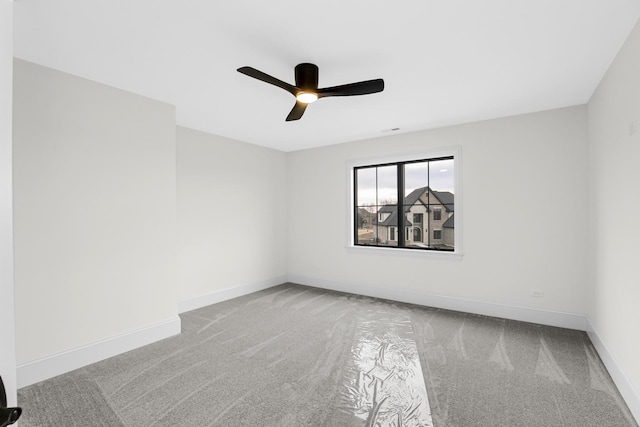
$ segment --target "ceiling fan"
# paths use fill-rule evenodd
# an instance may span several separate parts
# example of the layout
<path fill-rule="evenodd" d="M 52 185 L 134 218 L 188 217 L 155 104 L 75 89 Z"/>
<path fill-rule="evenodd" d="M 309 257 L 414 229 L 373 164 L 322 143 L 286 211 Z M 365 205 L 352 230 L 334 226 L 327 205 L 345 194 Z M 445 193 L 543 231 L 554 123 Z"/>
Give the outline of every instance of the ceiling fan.
<path fill-rule="evenodd" d="M 318 67 L 310 63 L 300 63 L 295 68 L 295 86 L 280 80 L 254 68 L 246 66 L 237 69 L 238 72 L 281 88 L 292 94 L 296 99 L 296 103 L 286 119 L 286 121 L 290 121 L 297 120 L 301 118 L 308 104 L 315 101 L 320 98 L 334 96 L 346 96 L 363 95 L 381 92 L 384 88 L 384 83 L 383 79 L 375 79 L 325 88 L 318 88 Z"/>

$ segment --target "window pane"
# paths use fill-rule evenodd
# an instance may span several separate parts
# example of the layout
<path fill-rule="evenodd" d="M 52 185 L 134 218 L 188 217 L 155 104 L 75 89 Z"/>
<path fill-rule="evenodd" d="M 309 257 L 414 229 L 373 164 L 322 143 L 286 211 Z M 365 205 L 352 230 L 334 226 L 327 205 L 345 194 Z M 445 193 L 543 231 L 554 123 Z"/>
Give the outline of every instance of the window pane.
<path fill-rule="evenodd" d="M 397 206 L 388 204 L 384 205 L 378 206 L 377 215 L 378 224 L 377 225 L 377 243 L 381 246 L 397 246 Z"/>
<path fill-rule="evenodd" d="M 453 159 L 430 161 L 429 176 L 429 181 L 433 196 L 430 200 L 429 206 L 432 211 L 430 229 L 433 231 L 431 235 L 430 247 L 441 250 L 454 250 L 454 221 L 453 217 L 455 204 L 454 185 L 454 163 Z"/>
<path fill-rule="evenodd" d="M 361 244 L 370 245 L 375 244 L 375 234 L 377 222 L 376 219 L 375 205 L 370 207 L 356 207 L 356 212 L 355 217 L 357 233 L 356 238 L 356 244 Z"/>
<path fill-rule="evenodd" d="M 446 192 L 454 193 L 454 166 L 453 159 L 431 161 L 429 169 L 429 185 L 432 190 Z"/>
<path fill-rule="evenodd" d="M 397 203 L 397 166 L 393 165 L 389 166 L 377 167 L 377 179 L 378 205 L 385 205 Z"/>
<path fill-rule="evenodd" d="M 454 225 L 454 218 L 453 207 L 451 204 L 447 220 L 443 223 L 442 228 L 442 236 L 444 249 L 453 250 L 455 246 L 454 241 L 455 234 Z"/>
<path fill-rule="evenodd" d="M 361 207 L 368 206 L 372 206 L 376 204 L 376 167 L 371 167 L 373 168 L 356 169 L 357 177 L 357 198 L 356 205 Z"/>
<path fill-rule="evenodd" d="M 405 197 L 414 198 L 411 196 L 418 196 L 422 195 L 423 199 L 426 194 L 426 189 L 428 185 L 429 169 L 428 162 L 424 162 L 410 163 L 405 165 L 405 171 L 404 176 L 405 184 L 404 193 Z M 425 193 L 423 194 L 417 194 L 419 193 Z"/>
<path fill-rule="evenodd" d="M 404 247 L 421 248 L 426 248 L 425 239 L 425 221 L 427 213 L 428 195 L 428 181 L 429 161 L 422 161 L 420 162 L 408 163 L 404 165 L 404 187 L 403 192 L 405 196 L 404 202 L 405 218 L 405 243 Z"/>

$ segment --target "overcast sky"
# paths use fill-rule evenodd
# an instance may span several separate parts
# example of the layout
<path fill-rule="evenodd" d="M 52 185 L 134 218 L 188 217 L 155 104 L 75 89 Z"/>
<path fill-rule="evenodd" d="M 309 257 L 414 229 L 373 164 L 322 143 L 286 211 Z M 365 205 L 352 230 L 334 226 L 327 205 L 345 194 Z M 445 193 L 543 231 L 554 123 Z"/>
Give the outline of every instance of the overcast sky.
<path fill-rule="evenodd" d="M 384 166 L 362 169 L 358 169 L 358 205 L 381 205 L 385 203 L 395 203 L 397 198 L 397 177 L 396 166 Z M 454 194 L 454 168 L 453 159 L 427 162 L 412 163 L 405 165 L 405 196 L 415 189 L 428 186 L 434 191 L 448 191 Z M 376 191 L 376 178 L 377 180 L 377 194 Z"/>

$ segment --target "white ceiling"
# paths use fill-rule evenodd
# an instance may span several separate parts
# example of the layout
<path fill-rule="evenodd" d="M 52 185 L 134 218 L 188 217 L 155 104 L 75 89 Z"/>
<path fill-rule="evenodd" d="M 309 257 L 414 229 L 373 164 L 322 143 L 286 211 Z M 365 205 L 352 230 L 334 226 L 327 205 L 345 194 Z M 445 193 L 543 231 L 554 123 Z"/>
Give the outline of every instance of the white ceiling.
<path fill-rule="evenodd" d="M 390 128 L 400 128 L 399 133 L 586 103 L 640 15 L 640 0 L 359 0 L 335 0 L 313 1 L 285 0 L 16 0 L 14 4 L 14 50 L 17 57 L 176 105 L 178 124 L 226 137 L 287 151 L 387 135 Z M 240 66 L 251 66 L 293 84 L 293 67 L 300 62 L 311 62 L 320 66 L 320 88 L 376 78 L 385 79 L 385 92 L 365 96 L 325 98 L 309 106 L 301 121 L 284 122 L 295 101 L 288 92 L 235 72 Z"/>

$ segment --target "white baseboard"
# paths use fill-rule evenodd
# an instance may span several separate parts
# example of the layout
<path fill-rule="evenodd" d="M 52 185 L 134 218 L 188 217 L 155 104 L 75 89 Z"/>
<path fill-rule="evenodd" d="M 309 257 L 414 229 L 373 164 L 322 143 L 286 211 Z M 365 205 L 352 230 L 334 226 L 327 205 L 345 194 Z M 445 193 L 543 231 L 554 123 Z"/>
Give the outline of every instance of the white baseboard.
<path fill-rule="evenodd" d="M 617 387 L 619 391 L 637 422 L 640 423 L 640 392 L 633 382 L 625 373 L 615 358 L 604 343 L 591 323 L 587 319 L 587 333 L 595 348 L 600 357 Z"/>
<path fill-rule="evenodd" d="M 182 313 L 231 299 L 276 286 L 287 282 L 287 276 L 280 276 L 261 281 L 232 287 L 190 298 L 182 300 L 178 302 L 178 312 Z"/>
<path fill-rule="evenodd" d="M 21 388 L 71 371 L 108 358 L 181 333 L 181 318 L 177 317 L 146 327 L 135 330 L 76 348 L 17 365 L 17 386 Z M 286 282 L 287 276 L 279 276 L 271 279 L 230 288 L 188 299 L 179 301 L 178 306 L 179 313 L 188 311 L 248 294 L 275 286 Z"/>
<path fill-rule="evenodd" d="M 181 319 L 177 316 L 168 320 L 79 347 L 18 365 L 17 370 L 18 389 L 27 386 L 111 357 L 181 333 Z"/>
<path fill-rule="evenodd" d="M 373 286 L 366 284 L 340 282 L 331 280 L 309 277 L 295 274 L 291 274 L 287 277 L 289 282 L 350 293 L 414 304 L 502 318 L 584 331 L 587 326 L 586 316 L 577 314 L 552 311 L 516 306 L 512 306 L 446 296 L 411 290 Z"/>

